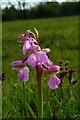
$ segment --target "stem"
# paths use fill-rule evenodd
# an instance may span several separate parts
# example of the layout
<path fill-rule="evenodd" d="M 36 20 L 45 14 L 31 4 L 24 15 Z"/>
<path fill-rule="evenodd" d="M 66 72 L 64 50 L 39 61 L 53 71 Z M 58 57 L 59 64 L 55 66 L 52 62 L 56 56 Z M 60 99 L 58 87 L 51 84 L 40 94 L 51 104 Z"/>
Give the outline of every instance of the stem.
<path fill-rule="evenodd" d="M 43 101 L 42 88 L 42 83 L 40 82 L 42 82 L 41 78 L 42 72 L 41 67 L 40 69 L 37 65 L 36 70 L 37 77 L 38 91 L 38 118 L 43 118 Z"/>
<path fill-rule="evenodd" d="M 23 81 L 23 105 L 24 109 L 23 107 L 25 113 L 25 83 Z"/>

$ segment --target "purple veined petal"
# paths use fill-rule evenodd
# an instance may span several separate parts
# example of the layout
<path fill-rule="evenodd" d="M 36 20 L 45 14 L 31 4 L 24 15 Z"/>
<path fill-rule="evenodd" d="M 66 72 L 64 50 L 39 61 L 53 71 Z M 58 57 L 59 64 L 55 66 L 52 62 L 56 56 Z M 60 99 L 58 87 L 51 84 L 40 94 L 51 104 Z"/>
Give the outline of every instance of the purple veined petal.
<path fill-rule="evenodd" d="M 36 54 L 30 54 L 27 60 L 27 64 L 32 65 L 30 66 L 35 67 L 37 64 L 37 59 L 35 55 Z"/>
<path fill-rule="evenodd" d="M 18 66 L 22 64 L 22 61 L 15 61 L 11 63 L 12 67 L 14 67 Z"/>
<path fill-rule="evenodd" d="M 29 50 L 31 46 L 30 45 L 29 41 L 27 40 L 26 40 L 23 46 L 22 53 L 23 51 L 23 55 L 26 55 L 26 50 Z"/>
<path fill-rule="evenodd" d="M 55 74 L 53 77 L 52 75 L 52 79 L 53 79 L 55 83 L 59 85 L 61 81 L 60 80 Z"/>
<path fill-rule="evenodd" d="M 60 66 L 54 65 L 53 66 L 49 66 L 47 70 L 46 68 L 46 73 L 50 74 L 53 73 L 54 74 L 59 72 L 60 70 Z"/>
<path fill-rule="evenodd" d="M 34 38 L 30 37 L 29 36 L 28 40 L 31 45 L 32 43 L 32 39 Z"/>
<path fill-rule="evenodd" d="M 47 56 L 47 62 L 49 65 L 53 65 L 53 63 Z"/>
<path fill-rule="evenodd" d="M 18 78 L 22 80 L 23 82 L 28 81 L 29 77 L 29 71 L 28 67 L 24 67 L 26 68 L 21 69 L 18 74 Z"/>
<path fill-rule="evenodd" d="M 25 42 L 22 49 L 23 55 L 26 55 L 26 42 Z"/>
<path fill-rule="evenodd" d="M 14 69 L 18 69 L 25 66 L 25 65 L 26 64 L 21 61 L 15 61 L 11 63 L 12 68 Z"/>
<path fill-rule="evenodd" d="M 20 34 L 17 39 L 18 42 L 20 43 L 24 43 L 24 42 L 26 39 L 25 34 Z"/>
<path fill-rule="evenodd" d="M 31 45 L 29 41 L 26 41 L 25 44 L 27 50 L 29 50 L 31 46 Z"/>
<path fill-rule="evenodd" d="M 41 50 L 42 51 L 37 52 L 37 57 L 38 61 L 40 61 L 41 63 L 50 64 L 48 65 L 53 65 L 53 62 L 49 60 L 49 59 L 45 52 Z"/>
<path fill-rule="evenodd" d="M 59 87 L 58 86 L 60 83 L 60 79 L 56 76 L 55 75 L 51 77 L 48 83 L 48 85 L 51 89 L 55 89 Z"/>

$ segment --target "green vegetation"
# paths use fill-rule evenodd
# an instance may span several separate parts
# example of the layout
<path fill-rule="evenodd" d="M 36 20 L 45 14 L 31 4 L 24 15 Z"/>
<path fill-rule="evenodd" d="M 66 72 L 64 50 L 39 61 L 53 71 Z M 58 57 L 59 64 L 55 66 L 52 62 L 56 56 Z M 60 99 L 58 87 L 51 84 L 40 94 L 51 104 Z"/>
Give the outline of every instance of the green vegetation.
<path fill-rule="evenodd" d="M 2 31 L 3 35 L 2 42 L 3 42 L 2 47 L 2 57 L 3 63 L 2 68 L 4 73 L 5 72 L 6 73 L 6 77 L 3 83 L 3 108 L 2 106 L 3 114 L 2 112 L 3 118 L 22 118 L 27 117 L 32 118 L 32 114 L 29 109 L 30 106 L 36 115 L 37 115 L 38 108 L 38 104 L 37 97 L 38 99 L 37 90 L 36 71 L 30 67 L 29 66 L 30 72 L 30 77 L 29 81 L 26 82 L 25 90 L 26 94 L 25 98 L 27 102 L 26 101 L 25 106 L 26 110 L 24 110 L 23 106 L 23 98 L 22 83 L 17 77 L 17 72 L 13 70 L 12 69 L 10 65 L 11 61 L 23 59 L 21 49 L 22 49 L 22 45 L 17 43 L 17 39 L 16 39 L 20 33 L 25 33 L 26 30 L 29 29 L 33 30 L 34 27 L 38 29 L 39 35 L 39 42 L 41 47 L 43 48 L 48 47 L 52 50 L 48 53 L 49 57 L 53 62 L 54 60 L 54 64 L 58 64 L 62 58 L 62 60 L 66 61 L 67 59 L 70 63 L 69 67 L 79 66 L 78 65 L 78 16 L 74 16 L 74 17 L 50 18 L 48 19 L 40 19 L 22 21 L 8 22 L 3 22 Z M 48 75 L 43 74 L 43 91 L 44 99 L 43 97 L 44 113 L 44 118 L 55 118 L 53 117 L 60 118 L 76 118 L 80 116 L 79 114 L 78 107 L 78 83 L 74 84 L 73 89 L 73 96 L 71 96 L 71 88 L 67 78 L 65 77 L 64 76 L 63 83 L 63 94 L 61 94 L 61 90 L 60 87 L 57 89 L 53 91 L 49 89 L 47 84 L 49 79 Z M 74 80 L 74 77 L 76 74 L 73 77 Z"/>

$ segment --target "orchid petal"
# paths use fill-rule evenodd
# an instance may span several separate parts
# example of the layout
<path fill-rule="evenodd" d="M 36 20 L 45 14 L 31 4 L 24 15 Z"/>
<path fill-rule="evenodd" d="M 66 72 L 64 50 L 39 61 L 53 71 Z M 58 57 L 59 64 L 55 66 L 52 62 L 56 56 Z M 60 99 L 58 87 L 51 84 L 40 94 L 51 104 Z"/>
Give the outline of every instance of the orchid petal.
<path fill-rule="evenodd" d="M 49 74 L 54 73 L 58 73 L 60 69 L 60 66 L 54 65 L 47 68 L 49 69 L 46 69 L 46 72 Z"/>
<path fill-rule="evenodd" d="M 25 65 L 26 64 L 21 61 L 15 61 L 11 63 L 12 68 L 17 70 L 20 69 L 25 66 Z"/>
<path fill-rule="evenodd" d="M 36 65 L 37 58 L 36 58 L 35 54 L 30 54 L 27 60 L 27 63 L 33 67 L 37 66 Z"/>
<path fill-rule="evenodd" d="M 48 57 L 44 51 L 39 51 L 37 54 L 38 62 L 39 60 L 42 64 L 43 63 L 51 65 L 54 63 L 51 61 L 50 61 Z"/>
<path fill-rule="evenodd" d="M 21 69 L 18 74 L 18 78 L 22 80 L 23 82 L 28 81 L 29 77 L 29 71 L 28 67 L 24 67 L 26 68 Z"/>
<path fill-rule="evenodd" d="M 56 76 L 55 75 L 51 77 L 48 83 L 48 85 L 51 89 L 55 89 L 59 87 L 58 86 L 60 83 L 60 79 Z"/>
<path fill-rule="evenodd" d="M 23 55 L 26 55 L 26 50 L 29 50 L 30 46 L 31 48 L 29 41 L 26 40 L 23 46 L 22 52 L 23 50 Z"/>

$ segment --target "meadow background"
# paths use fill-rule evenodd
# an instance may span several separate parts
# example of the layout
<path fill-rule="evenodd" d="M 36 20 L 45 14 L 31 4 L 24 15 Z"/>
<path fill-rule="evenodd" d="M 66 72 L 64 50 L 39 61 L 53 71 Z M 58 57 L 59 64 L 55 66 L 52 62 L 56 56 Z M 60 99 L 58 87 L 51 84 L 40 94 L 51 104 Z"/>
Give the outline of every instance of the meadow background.
<path fill-rule="evenodd" d="M 70 63 L 69 68 L 75 67 L 73 66 L 78 66 L 78 47 L 79 49 L 78 42 L 78 16 L 74 16 L 70 17 L 63 17 L 51 18 L 41 19 L 23 20 L 19 20 L 11 22 L 3 22 L 2 25 L 2 62 L 3 60 L 2 68 L 3 72 L 7 75 L 3 83 L 3 95 L 2 93 L 3 98 L 2 103 L 3 101 L 2 108 L 2 118 L 32 118 L 32 115 L 30 111 L 27 106 L 28 106 L 26 102 L 25 108 L 26 108 L 24 111 L 23 104 L 23 96 L 22 85 L 22 81 L 18 80 L 17 73 L 14 69 L 13 71 L 10 65 L 12 61 L 19 60 L 23 59 L 22 50 L 22 45 L 17 43 L 17 38 L 20 33 L 24 33 L 29 29 L 33 31 L 34 31 L 34 27 L 38 30 L 39 34 L 39 43 L 42 48 L 44 48 L 49 47 L 51 51 L 48 54 L 49 58 L 55 63 L 53 64 L 58 64 L 61 60 L 66 61 L 67 59 Z M 43 94 L 44 118 L 60 118 L 68 118 L 66 119 L 72 118 L 79 119 L 80 113 L 79 115 L 78 103 L 79 105 L 78 92 L 78 83 L 74 84 L 73 89 L 73 96 L 71 96 L 71 90 L 70 85 L 68 79 L 64 76 L 63 83 L 63 90 L 64 94 L 61 94 L 61 90 L 59 85 L 59 88 L 55 90 L 51 90 L 48 86 L 48 82 L 49 78 L 50 77 L 45 74 L 44 73 L 42 77 L 43 79 Z M 36 115 L 37 115 L 38 107 L 38 101 L 37 88 L 36 71 L 29 66 L 30 72 L 30 80 L 25 83 L 26 85 L 25 90 L 26 88 L 26 100 Z M 77 75 L 76 73 L 73 77 L 73 79 L 78 76 Z"/>
<path fill-rule="evenodd" d="M 38 116 L 38 101 L 36 73 L 35 67 L 33 70 L 30 66 L 28 66 L 30 70 L 30 79 L 25 84 L 25 92 L 26 96 L 25 97 L 26 101 L 24 107 L 23 94 L 23 88 L 22 81 L 18 79 L 17 75 L 17 71 L 12 70 L 11 66 L 11 62 L 16 60 L 20 60 L 23 59 L 22 50 L 22 45 L 17 43 L 17 39 L 18 35 L 22 33 L 26 33 L 26 30 L 30 29 L 33 32 L 35 27 L 38 30 L 39 34 L 39 43 L 42 49 L 47 47 L 51 49 L 51 50 L 48 54 L 49 58 L 53 61 L 54 64 L 59 64 L 60 60 L 63 60 L 65 65 L 65 61 L 69 61 L 68 69 L 78 68 L 75 66 L 79 66 L 79 57 L 78 53 L 79 49 L 79 39 L 78 41 L 79 33 L 79 27 L 78 29 L 79 23 L 79 11 L 80 2 L 64 2 L 60 3 L 56 2 L 40 2 L 39 4 L 35 4 L 35 6 L 29 9 L 28 6 L 32 4 L 25 1 L 20 0 L 18 1 L 16 0 L 16 5 L 12 2 L 5 0 L 7 1 L 6 5 L 4 2 L 2 5 L 5 4 L 5 8 L 2 11 L 2 62 L 3 60 L 2 66 L 2 70 L 6 77 L 5 78 L 2 85 L 2 118 L 8 118 L 12 119 L 13 117 L 14 119 L 21 118 L 19 119 L 28 118 L 33 118 L 35 113 L 36 116 Z M 63 118 L 69 119 L 73 118 L 74 119 L 79 119 L 80 115 L 80 103 L 79 99 L 80 83 L 80 75 L 77 73 L 75 71 L 72 77 L 72 80 L 78 80 L 73 85 L 69 83 L 68 77 L 66 75 L 62 80 L 62 89 L 60 84 L 59 88 L 55 90 L 51 90 L 48 86 L 48 82 L 49 78 L 44 72 L 42 76 L 43 82 L 42 80 L 43 88 L 43 116 L 44 118 L 55 119 L 53 118 L 61 119 L 65 119 Z M 60 76 L 60 74 L 57 75 Z M 17 9 L 16 7 L 17 4 Z"/>

